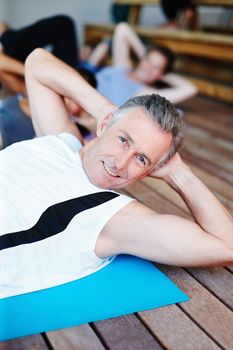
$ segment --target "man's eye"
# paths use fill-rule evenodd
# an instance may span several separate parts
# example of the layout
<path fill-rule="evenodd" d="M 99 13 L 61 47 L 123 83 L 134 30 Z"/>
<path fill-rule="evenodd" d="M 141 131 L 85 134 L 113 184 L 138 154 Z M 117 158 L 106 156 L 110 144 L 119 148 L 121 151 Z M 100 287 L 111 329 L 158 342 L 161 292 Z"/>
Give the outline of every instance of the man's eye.
<path fill-rule="evenodd" d="M 124 137 L 120 136 L 119 137 L 120 141 L 123 143 L 127 142 L 126 141 L 126 139 Z"/>
<path fill-rule="evenodd" d="M 137 157 L 140 162 L 145 165 L 146 165 L 146 161 L 144 157 L 145 156 L 139 156 Z"/>

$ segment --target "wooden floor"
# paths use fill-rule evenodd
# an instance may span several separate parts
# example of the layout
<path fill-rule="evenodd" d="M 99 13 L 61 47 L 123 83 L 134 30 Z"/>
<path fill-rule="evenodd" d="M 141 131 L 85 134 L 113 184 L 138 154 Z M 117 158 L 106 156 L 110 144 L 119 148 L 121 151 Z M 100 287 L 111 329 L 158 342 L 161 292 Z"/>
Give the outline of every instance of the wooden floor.
<path fill-rule="evenodd" d="M 86 350 L 101 350 L 105 349 L 118 350 L 151 350 L 157 349 L 190 350 L 233 349 L 233 267 L 201 269 L 197 268 L 193 269 L 172 268 L 165 266 L 159 266 L 179 287 L 191 297 L 189 302 L 103 321 L 63 330 L 23 338 L 0 343 L 0 350 L 35 350 L 69 350 L 73 349 Z M 198 97 L 179 106 L 186 111 L 185 119 L 186 123 L 185 130 L 186 139 L 184 148 L 181 153 L 184 159 L 190 164 L 194 171 L 212 190 L 233 214 L 233 107 Z M 165 213 L 173 213 L 186 217 L 190 217 L 188 210 L 178 196 L 162 182 L 149 179 L 129 187 L 127 191 L 155 210 Z"/>

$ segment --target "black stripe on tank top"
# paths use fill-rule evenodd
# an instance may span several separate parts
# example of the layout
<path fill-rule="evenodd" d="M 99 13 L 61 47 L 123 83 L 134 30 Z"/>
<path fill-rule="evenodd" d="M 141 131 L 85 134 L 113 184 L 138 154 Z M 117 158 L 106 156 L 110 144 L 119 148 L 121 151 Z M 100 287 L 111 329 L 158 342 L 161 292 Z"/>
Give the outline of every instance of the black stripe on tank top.
<path fill-rule="evenodd" d="M 32 243 L 43 240 L 57 234 L 62 231 L 67 227 L 74 216 L 81 212 L 99 205 L 112 199 L 120 195 L 114 193 L 105 191 L 87 195 L 62 202 L 55 204 L 49 207 L 43 212 L 38 221 L 32 228 L 26 230 L 4 234 L 5 235 L 0 236 L 0 250 L 1 250 L 25 244 Z"/>

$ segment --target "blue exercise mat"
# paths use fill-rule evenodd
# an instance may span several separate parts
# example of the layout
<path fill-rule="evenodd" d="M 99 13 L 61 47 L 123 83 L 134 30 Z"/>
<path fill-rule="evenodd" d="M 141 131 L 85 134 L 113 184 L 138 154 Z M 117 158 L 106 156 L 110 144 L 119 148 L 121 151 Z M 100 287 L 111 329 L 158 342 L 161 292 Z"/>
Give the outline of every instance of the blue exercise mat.
<path fill-rule="evenodd" d="M 189 299 L 177 286 L 151 263 L 142 259 L 126 255 L 120 255 L 113 262 L 101 270 L 84 278 L 59 286 L 40 291 L 3 299 L 0 300 L 0 339 L 1 341 L 42 332 L 45 332 L 78 325 L 131 313 L 155 308 L 174 303 L 186 301 Z"/>

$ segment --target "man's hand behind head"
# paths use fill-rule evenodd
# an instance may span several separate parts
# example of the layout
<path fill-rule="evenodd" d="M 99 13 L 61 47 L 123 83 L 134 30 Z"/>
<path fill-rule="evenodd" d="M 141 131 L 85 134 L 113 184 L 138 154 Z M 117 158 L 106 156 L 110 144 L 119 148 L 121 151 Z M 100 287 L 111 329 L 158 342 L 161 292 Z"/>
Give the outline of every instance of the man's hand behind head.
<path fill-rule="evenodd" d="M 161 179 L 170 184 L 171 184 L 172 177 L 180 171 L 181 169 L 188 168 L 188 166 L 184 163 L 179 154 L 180 153 L 176 153 L 174 156 L 163 165 L 160 167 L 154 167 L 148 176 Z"/>

